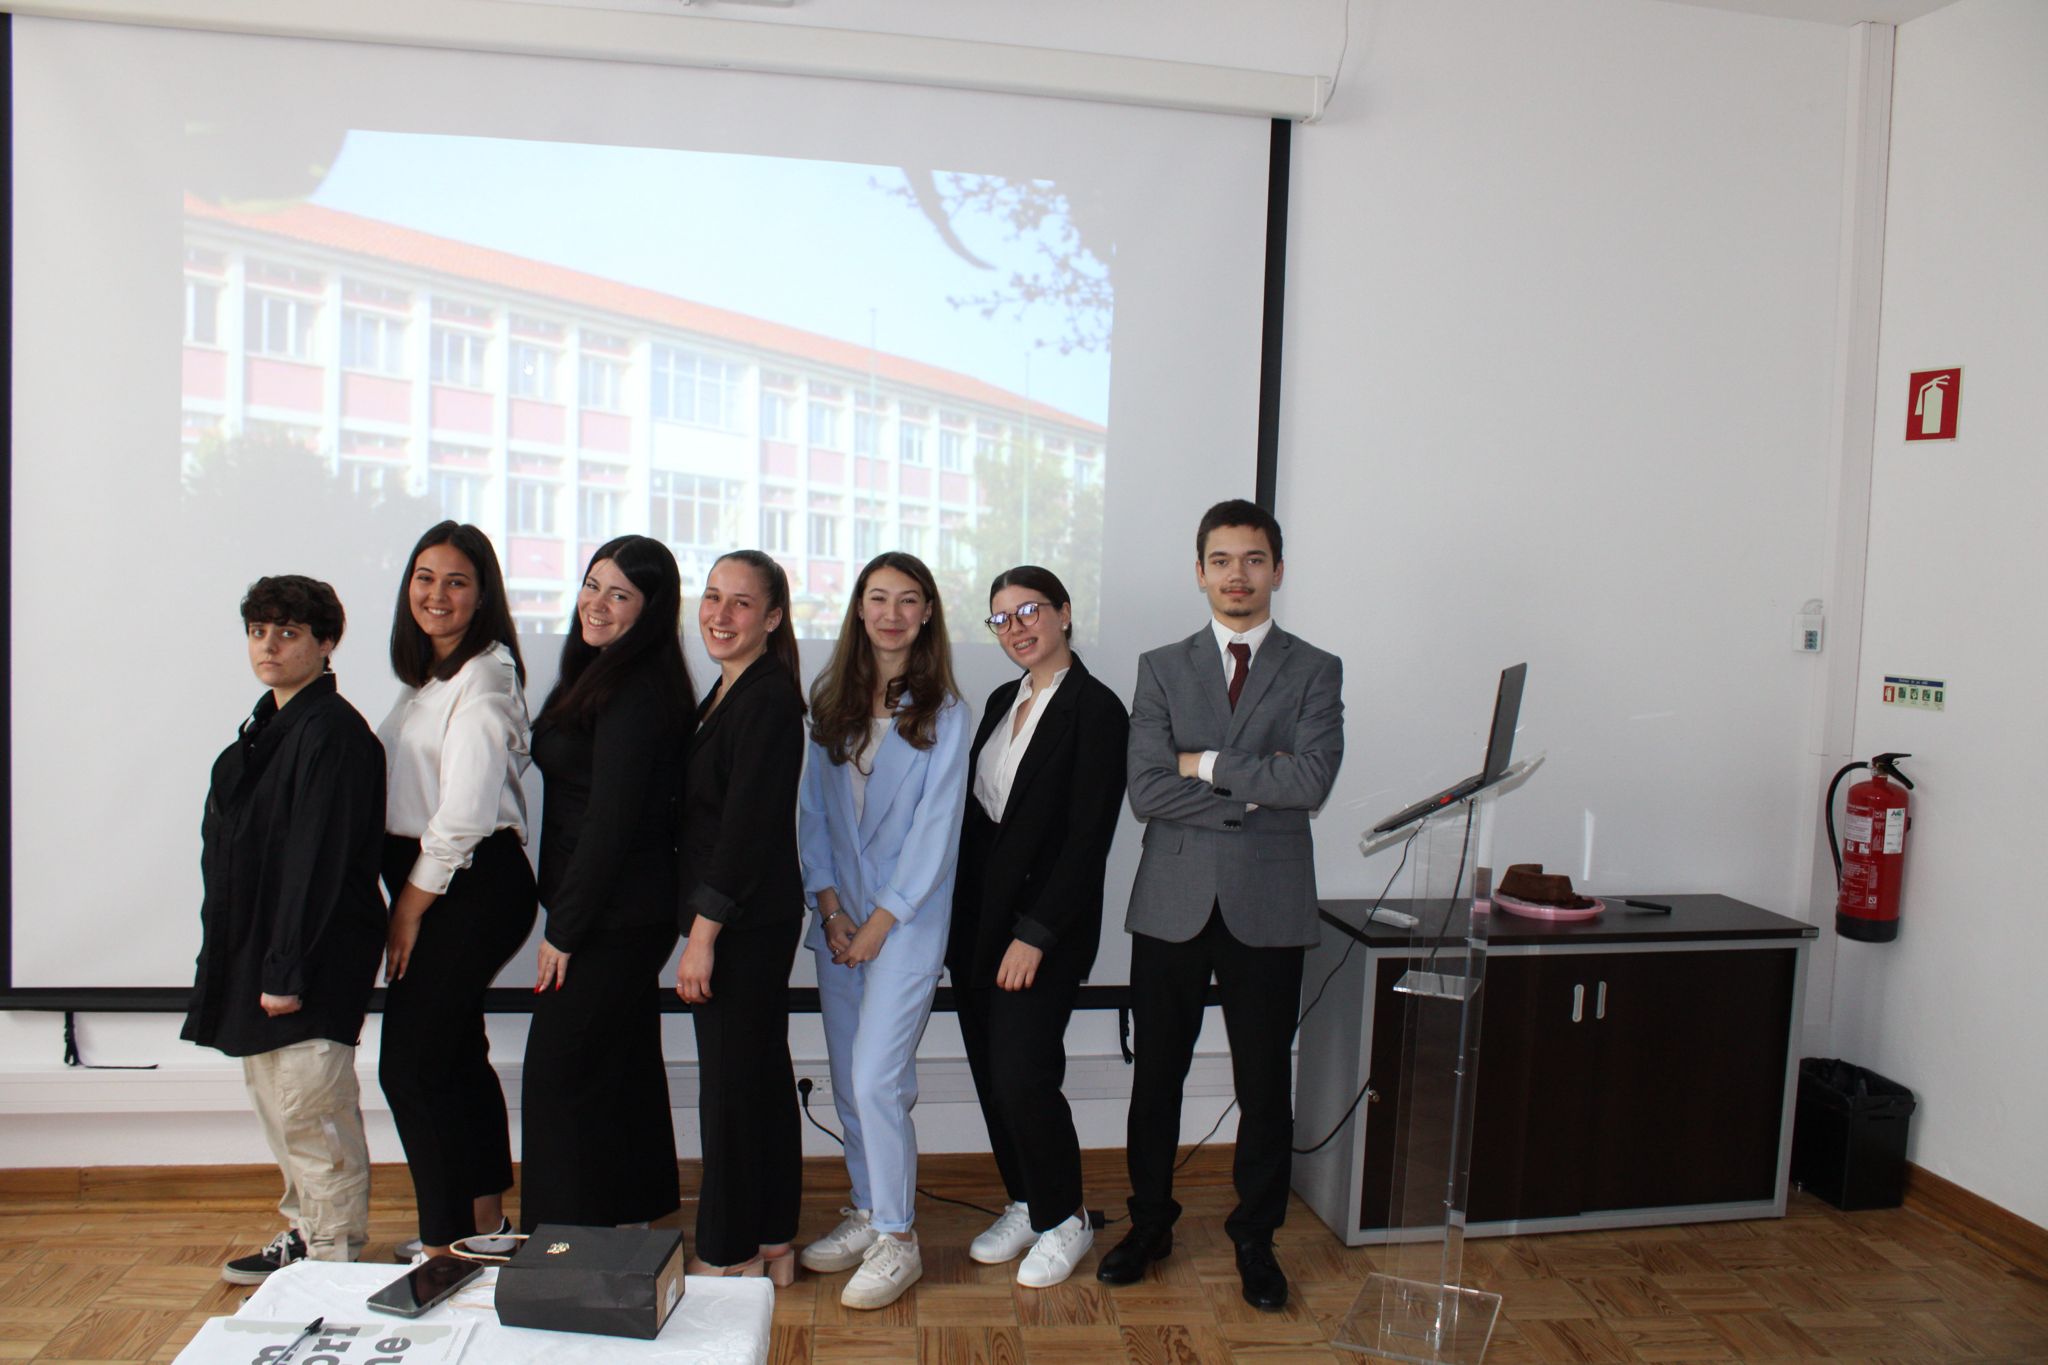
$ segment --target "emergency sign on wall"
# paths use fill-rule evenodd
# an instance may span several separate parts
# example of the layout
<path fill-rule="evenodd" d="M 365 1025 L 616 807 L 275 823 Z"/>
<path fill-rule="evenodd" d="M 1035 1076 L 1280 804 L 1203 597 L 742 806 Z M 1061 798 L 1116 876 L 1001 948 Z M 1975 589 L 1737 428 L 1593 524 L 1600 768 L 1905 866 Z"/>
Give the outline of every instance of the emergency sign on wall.
<path fill-rule="evenodd" d="M 1908 393 L 1909 406 L 1905 440 L 1910 441 L 1951 440 L 1956 439 L 1962 368 L 1954 368 L 1914 372 L 1909 376 Z"/>

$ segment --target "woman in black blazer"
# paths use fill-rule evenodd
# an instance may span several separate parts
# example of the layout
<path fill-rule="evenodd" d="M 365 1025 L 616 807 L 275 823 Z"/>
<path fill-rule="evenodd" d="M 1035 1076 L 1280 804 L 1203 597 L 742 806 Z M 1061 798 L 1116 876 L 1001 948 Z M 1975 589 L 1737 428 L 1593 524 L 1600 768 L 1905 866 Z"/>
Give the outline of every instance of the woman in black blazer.
<path fill-rule="evenodd" d="M 540 1222 L 608 1226 L 651 1221 L 680 1207 L 676 1157 L 655 986 L 677 939 L 675 909 L 680 883 L 677 827 L 694 693 L 679 644 L 680 578 L 674 557 L 661 541 L 628 535 L 599 547 L 588 566 L 555 685 L 534 728 L 532 751 L 545 779 L 538 887 L 547 911 L 524 1072 L 521 1226 L 529 1232 Z"/>
<path fill-rule="evenodd" d="M 799 658 L 789 617 L 789 587 L 783 569 L 764 553 L 745 549 L 713 563 L 700 605 L 699 632 L 721 676 L 701 706 L 690 761 L 683 831 L 687 867 L 680 923 L 687 942 L 678 967 L 677 992 L 693 1009 L 699 1059 L 703 1178 L 690 1274 L 769 1276 L 779 1285 L 793 1282 L 802 1174 L 800 1123 L 788 1037 L 787 990 L 805 912 L 795 827 L 797 797 L 805 744 Z"/>
<path fill-rule="evenodd" d="M 1010 1205 L 969 1247 L 973 1260 L 996 1265 L 1024 1255 L 1017 1282 L 1043 1289 L 1065 1280 L 1093 1243 L 1082 1195 L 1079 1143 L 1064 1096 L 1065 1034 L 1081 981 L 1092 966 L 1100 934 L 1105 864 L 1124 794 L 1128 715 L 1120 700 L 1072 654 L 1070 596 L 1053 572 L 1023 565 L 994 579 L 988 625 L 1026 676 L 991 693 L 973 746 L 948 957 L 962 1035 Z"/>

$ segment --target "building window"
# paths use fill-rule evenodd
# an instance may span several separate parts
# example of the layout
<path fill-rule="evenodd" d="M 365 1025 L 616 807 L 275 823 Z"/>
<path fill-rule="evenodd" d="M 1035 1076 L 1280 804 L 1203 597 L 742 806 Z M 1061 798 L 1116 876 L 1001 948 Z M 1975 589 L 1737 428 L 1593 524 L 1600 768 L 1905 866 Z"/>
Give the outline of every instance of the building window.
<path fill-rule="evenodd" d="M 187 344 L 218 345 L 218 307 L 221 290 L 219 285 L 199 280 L 187 279 L 185 283 L 185 321 L 184 339 Z"/>
<path fill-rule="evenodd" d="M 949 526 L 941 526 L 938 533 L 938 567 L 947 570 L 960 570 L 966 567 L 964 539 L 956 528 Z"/>
<path fill-rule="evenodd" d="M 557 355 L 551 348 L 527 342 L 515 341 L 509 345 L 508 391 L 513 396 L 551 403 L 555 391 L 554 378 Z"/>
<path fill-rule="evenodd" d="M 808 553 L 813 557 L 830 559 L 837 558 L 839 553 L 837 544 L 838 518 L 830 513 L 812 512 L 809 517 Z"/>
<path fill-rule="evenodd" d="M 481 334 L 453 328 L 434 327 L 432 337 L 431 378 L 434 383 L 480 389 L 485 386 L 485 362 L 489 338 Z"/>
<path fill-rule="evenodd" d="M 907 523 L 900 526 L 898 538 L 900 550 L 922 559 L 926 552 L 926 526 Z"/>
<path fill-rule="evenodd" d="M 654 417 L 724 429 L 736 429 L 737 397 L 742 375 L 741 367 L 686 349 L 656 345 L 651 350 L 652 412 Z"/>
<path fill-rule="evenodd" d="M 340 472 L 350 489 L 359 496 L 378 501 L 387 494 L 405 492 L 409 474 L 405 466 L 380 460 L 343 456 L 340 460 Z"/>
<path fill-rule="evenodd" d="M 785 394 L 763 391 L 760 401 L 760 436 L 766 440 L 787 441 L 791 439 L 791 429 L 793 404 L 791 398 Z"/>
<path fill-rule="evenodd" d="M 619 533 L 625 497 L 623 491 L 612 488 L 584 486 L 578 489 L 577 529 L 580 540 L 592 542 L 608 541 Z"/>
<path fill-rule="evenodd" d="M 838 431 L 840 411 L 836 405 L 814 400 L 807 405 L 807 430 L 808 442 L 811 446 L 837 450 L 840 444 Z"/>
<path fill-rule="evenodd" d="M 791 539 L 792 513 L 789 509 L 766 507 L 761 509 L 761 536 L 762 548 L 771 555 L 784 555 L 791 552 L 792 543 Z"/>
<path fill-rule="evenodd" d="M 881 553 L 881 522 L 869 517 L 856 517 L 853 527 L 853 559 L 865 563 Z"/>
<path fill-rule="evenodd" d="M 404 370 L 404 322 L 400 318 L 354 309 L 344 309 L 342 322 L 341 359 L 343 367 L 386 374 L 401 374 Z"/>
<path fill-rule="evenodd" d="M 579 358 L 579 401 L 582 409 L 615 412 L 623 408 L 621 393 L 625 367 L 618 361 L 604 357 L 585 354 Z"/>
<path fill-rule="evenodd" d="M 942 470 L 959 471 L 964 468 L 965 437 L 962 432 L 951 430 L 941 430 L 939 440 L 940 466 Z"/>
<path fill-rule="evenodd" d="M 509 531 L 516 535 L 556 535 L 558 485 L 552 482 L 514 477 L 507 482 Z"/>
<path fill-rule="evenodd" d="M 899 427 L 898 453 L 901 463 L 912 465 L 921 465 L 925 463 L 925 430 L 922 426 L 905 423 Z"/>
<path fill-rule="evenodd" d="M 853 420 L 853 451 L 856 455 L 871 456 L 876 455 L 879 418 L 871 412 L 856 411 Z"/>
<path fill-rule="evenodd" d="M 722 551 L 733 547 L 738 541 L 737 520 L 742 489 L 738 481 L 657 470 L 650 476 L 650 534 L 672 545 Z"/>
<path fill-rule="evenodd" d="M 429 472 L 427 484 L 429 498 L 439 506 L 443 516 L 461 522 L 479 523 L 483 518 L 483 503 L 487 476 L 464 471 L 435 469 Z"/>
<path fill-rule="evenodd" d="M 246 296 L 245 345 L 250 354 L 307 360 L 313 357 L 313 337 L 318 305 L 308 300 L 250 291 Z"/>

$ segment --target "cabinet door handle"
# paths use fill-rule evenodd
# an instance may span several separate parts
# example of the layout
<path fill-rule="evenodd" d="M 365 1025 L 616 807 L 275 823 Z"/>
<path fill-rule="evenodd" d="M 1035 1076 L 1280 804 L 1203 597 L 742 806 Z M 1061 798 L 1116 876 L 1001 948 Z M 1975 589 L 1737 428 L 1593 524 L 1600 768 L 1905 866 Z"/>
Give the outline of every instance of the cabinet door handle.
<path fill-rule="evenodd" d="M 1585 993 L 1583 984 L 1575 984 L 1573 988 L 1573 995 L 1571 1021 L 1576 1024 L 1583 1021 L 1583 1011 Z"/>
<path fill-rule="evenodd" d="M 1607 983 L 1603 980 L 1598 983 L 1596 999 L 1595 1016 L 1596 1020 L 1604 1020 L 1606 1011 L 1607 991 Z"/>

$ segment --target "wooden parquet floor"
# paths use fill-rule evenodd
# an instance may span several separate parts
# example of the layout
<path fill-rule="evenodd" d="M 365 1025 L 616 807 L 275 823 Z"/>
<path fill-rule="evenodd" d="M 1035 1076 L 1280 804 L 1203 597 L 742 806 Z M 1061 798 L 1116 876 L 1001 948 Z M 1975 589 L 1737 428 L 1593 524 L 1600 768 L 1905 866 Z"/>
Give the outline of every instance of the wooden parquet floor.
<path fill-rule="evenodd" d="M 1470 1242 L 1466 1282 L 1505 1296 L 1488 1365 L 1534 1362 L 2048 1362 L 2048 1282 L 1914 1210 L 1845 1214 L 1798 1194 L 1786 1219 Z M 845 1274 L 803 1278 L 778 1295 L 772 1358 L 779 1365 L 847 1360 L 1078 1365 L 1083 1362 L 1355 1361 L 1328 1344 L 1363 1279 L 1377 1265 L 1372 1249 L 1345 1250 L 1297 1200 L 1277 1244 L 1294 1293 L 1285 1313 L 1262 1314 L 1242 1302 L 1221 1219 L 1230 1206 L 1226 1149 L 1198 1153 L 1178 1191 L 1186 1206 L 1173 1253 L 1143 1285 L 1112 1290 L 1093 1279 L 1094 1264 L 1122 1227 L 1099 1233 L 1097 1251 L 1069 1283 L 1041 1293 L 1015 1287 L 1011 1268 L 976 1266 L 964 1252 L 984 1215 L 939 1202 L 920 1201 L 925 1278 L 905 1299 L 877 1313 L 851 1314 L 837 1303 Z M 275 1172 L 254 1167 L 0 1172 L 0 1362 L 170 1362 L 208 1316 L 231 1312 L 249 1291 L 218 1280 L 221 1261 L 254 1250 L 274 1233 Z M 986 1157 L 927 1157 L 923 1183 L 938 1193 L 991 1203 L 996 1186 Z M 378 1168 L 371 1258 L 411 1233 L 409 1190 L 401 1168 Z M 831 1162 L 812 1163 L 801 1235 L 816 1236 L 836 1222 L 840 1174 Z M 1093 1198 L 1121 1190 L 1120 1153 L 1089 1153 Z"/>

